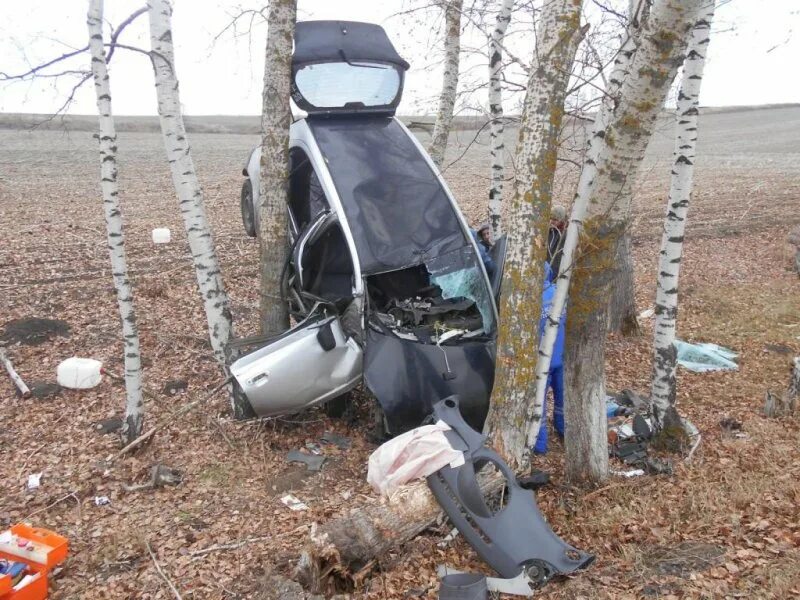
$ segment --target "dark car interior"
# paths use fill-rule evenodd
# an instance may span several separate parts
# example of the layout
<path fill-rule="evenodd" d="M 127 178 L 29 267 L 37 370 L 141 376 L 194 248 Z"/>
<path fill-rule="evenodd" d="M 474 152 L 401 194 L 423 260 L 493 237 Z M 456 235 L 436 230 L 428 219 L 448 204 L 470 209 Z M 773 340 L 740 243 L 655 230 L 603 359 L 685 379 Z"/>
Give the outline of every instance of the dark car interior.
<path fill-rule="evenodd" d="M 304 291 L 333 302 L 351 297 L 354 273 L 353 265 L 349 250 L 340 225 L 335 221 L 331 221 L 325 230 L 316 235 L 305 244 L 301 258 L 304 275 Z M 330 211 L 330 207 L 317 177 L 305 153 L 297 148 L 293 148 L 290 155 L 291 174 L 290 185 L 290 210 L 302 237 L 311 225 L 320 215 Z"/>

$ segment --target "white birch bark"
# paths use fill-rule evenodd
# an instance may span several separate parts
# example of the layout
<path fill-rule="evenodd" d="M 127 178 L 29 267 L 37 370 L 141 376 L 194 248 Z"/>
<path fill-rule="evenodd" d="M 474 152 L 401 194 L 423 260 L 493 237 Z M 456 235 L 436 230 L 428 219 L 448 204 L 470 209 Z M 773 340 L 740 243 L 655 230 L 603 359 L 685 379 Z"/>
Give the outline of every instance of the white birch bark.
<path fill-rule="evenodd" d="M 289 328 L 288 305 L 281 299 L 280 280 L 289 249 L 287 204 L 289 185 L 289 130 L 292 118 L 290 104 L 291 65 L 296 13 L 296 0 L 272 0 L 269 9 L 262 106 L 262 148 L 260 166 L 260 183 L 258 192 L 260 216 L 259 242 L 260 246 L 260 308 L 262 334 L 277 335 Z"/>
<path fill-rule="evenodd" d="M 197 176 L 182 116 L 171 29 L 172 6 L 170 0 L 147 0 L 151 42 L 151 58 L 154 70 L 160 123 L 167 156 L 182 215 L 195 270 L 196 277 L 206 316 L 210 340 L 215 357 L 226 370 L 225 351 L 232 333 L 232 317 L 208 221 L 205 212 L 202 189 Z"/>
<path fill-rule="evenodd" d="M 597 112 L 588 140 L 582 168 L 579 178 L 563 247 L 559 275 L 556 281 L 556 291 L 551 309 L 548 314 L 545 327 L 539 349 L 539 356 L 536 368 L 536 393 L 534 405 L 534 418 L 528 433 L 528 445 L 534 445 L 541 425 L 541 420 L 547 389 L 547 379 L 561 319 L 567 301 L 573 262 L 587 207 L 594 188 L 601 153 L 605 148 L 605 131 L 613 115 L 615 105 L 623 82 L 627 76 L 631 59 L 636 50 L 636 39 L 633 31 L 629 31 L 615 59 L 602 102 Z"/>
<path fill-rule="evenodd" d="M 694 164 L 697 138 L 699 97 L 714 12 L 714 0 L 705 0 L 697 20 L 692 29 L 683 70 L 683 75 L 676 106 L 676 135 L 673 166 L 659 261 L 655 310 L 654 351 L 651 399 L 654 419 L 659 426 L 668 425 L 670 420 L 676 420 L 673 425 L 679 425 L 680 421 L 675 411 L 677 354 L 674 344 L 676 333 L 678 302 L 678 285 L 686 221 L 692 192 Z"/>
<path fill-rule="evenodd" d="M 428 151 L 436 166 L 441 169 L 452 123 L 459 75 L 460 29 L 462 6 L 463 0 L 445 0 L 445 39 L 444 43 L 445 53 L 442 90 L 440 95 L 438 109 L 431 141 Z"/>
<path fill-rule="evenodd" d="M 112 113 L 110 87 L 102 30 L 103 24 L 103 0 L 90 0 L 87 18 L 91 64 L 97 103 L 99 128 L 99 144 L 101 164 L 101 186 L 108 245 L 112 273 L 122 325 L 124 349 L 124 376 L 126 391 L 125 421 L 123 427 L 123 434 L 127 442 L 137 438 L 142 431 L 144 412 L 139 338 L 131 285 L 129 281 L 124 242 L 123 222 L 118 198 L 116 129 Z"/>
<path fill-rule="evenodd" d="M 504 125 L 503 118 L 504 114 L 502 100 L 503 42 L 513 9 L 514 0 L 502 0 L 500 8 L 496 18 L 496 23 L 489 40 L 489 82 L 488 101 L 490 117 L 490 185 L 488 207 L 488 220 L 495 240 L 502 234 L 502 228 L 501 224 L 502 214 L 504 175 Z"/>
<path fill-rule="evenodd" d="M 608 477 L 604 368 L 609 295 L 615 278 L 615 257 L 629 218 L 633 183 L 636 177 L 659 112 L 684 55 L 688 33 L 704 0 L 656 0 L 646 21 L 613 117 L 605 132 L 605 146 L 601 152 L 594 192 L 589 202 L 581 236 L 581 247 L 586 251 L 580 252 L 573 267 L 568 313 L 565 358 L 565 387 L 569 395 L 565 406 L 566 436 L 566 474 L 569 480 L 600 482 Z"/>
<path fill-rule="evenodd" d="M 507 212 L 507 254 L 503 277 L 495 378 L 487 424 L 495 449 L 515 468 L 522 468 L 527 457 L 526 436 L 534 416 L 533 409 L 541 299 L 549 211 L 566 90 L 577 48 L 584 32 L 580 27 L 581 3 L 574 0 L 550 0 L 542 8 L 537 33 L 537 44 L 530 71 L 517 148 L 517 167 L 513 196 Z"/>

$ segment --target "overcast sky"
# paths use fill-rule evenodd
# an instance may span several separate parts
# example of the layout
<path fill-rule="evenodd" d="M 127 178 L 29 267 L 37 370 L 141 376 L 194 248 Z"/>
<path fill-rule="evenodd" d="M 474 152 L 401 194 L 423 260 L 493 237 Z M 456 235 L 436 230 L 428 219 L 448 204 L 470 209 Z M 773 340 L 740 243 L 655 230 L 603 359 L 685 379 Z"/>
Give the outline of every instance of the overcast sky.
<path fill-rule="evenodd" d="M 800 102 L 800 78 L 797 74 L 800 55 L 800 0 L 732 0 L 718 9 L 700 102 L 706 106 L 721 106 Z M 239 8 L 261 7 L 267 0 L 175 0 L 174 29 L 177 67 L 184 110 L 188 114 L 259 114 L 266 26 L 257 20 L 250 38 L 226 32 L 217 41 L 213 40 Z M 404 114 L 425 112 L 441 86 L 437 43 L 441 19 L 429 13 L 423 19 L 395 15 L 414 4 L 408 0 L 299 0 L 299 19 L 337 19 L 375 22 L 384 26 L 401 54 L 412 64 L 400 110 Z M 12 74 L 86 44 L 85 0 L 2 0 L 0 28 L 0 71 Z M 151 69 L 145 56 L 118 50 L 110 71 L 115 114 L 140 115 L 154 114 L 156 105 Z M 0 112 L 50 113 L 62 103 L 72 85 L 70 78 L 0 85 Z M 106 19 L 115 25 L 143 4 L 142 0 L 106 0 Z M 122 34 L 124 43 L 149 48 L 146 15 Z M 95 113 L 95 100 L 91 84 L 78 92 L 69 112 L 80 114 Z M 476 57 L 464 56 L 464 63 L 474 78 L 486 72 Z M 521 48 L 530 47 L 534 36 L 521 29 L 514 42 Z M 88 55 L 68 65 L 74 69 L 88 68 Z M 584 0 L 590 7 L 587 17 L 593 19 L 593 0 Z M 475 38 L 465 45 L 476 48 L 481 42 Z"/>

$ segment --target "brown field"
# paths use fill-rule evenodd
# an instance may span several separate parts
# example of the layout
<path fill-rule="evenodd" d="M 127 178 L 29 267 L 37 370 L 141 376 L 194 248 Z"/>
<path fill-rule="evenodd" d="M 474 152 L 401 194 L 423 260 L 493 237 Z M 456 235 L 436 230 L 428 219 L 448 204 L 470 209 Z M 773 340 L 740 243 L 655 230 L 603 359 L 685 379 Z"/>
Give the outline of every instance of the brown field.
<path fill-rule="evenodd" d="M 716 342 L 740 352 L 740 371 L 701 375 L 680 371 L 679 400 L 683 412 L 702 429 L 703 440 L 690 464 L 676 459 L 675 475 L 620 480 L 590 493 L 565 486 L 562 475 L 563 451 L 558 441 L 536 466 L 551 470 L 554 483 L 539 494 L 540 506 L 554 528 L 572 543 L 598 555 L 594 566 L 570 580 L 549 583 L 540 598 L 784 598 L 800 596 L 800 422 L 795 418 L 768 420 L 759 415 L 765 389 L 782 390 L 788 380 L 788 358 L 800 354 L 800 279 L 790 271 L 784 241 L 790 228 L 800 222 L 800 107 L 711 112 L 701 119 L 701 138 L 682 278 L 680 333 L 683 340 Z M 21 400 L 4 374 L 0 378 L 0 529 L 25 519 L 70 537 L 71 558 L 53 579 L 53 598 L 171 598 L 144 545 L 148 541 L 185 599 L 268 598 L 261 586 L 266 568 L 285 569 L 309 535 L 310 526 L 377 500 L 365 481 L 367 457 L 374 447 L 364 438 L 365 413 L 356 424 L 327 420 L 321 410 L 267 422 L 232 422 L 221 396 L 163 431 L 143 450 L 105 471 L 97 463 L 119 447 L 115 437 L 97 434 L 94 423 L 121 412 L 125 389 L 107 377 L 98 388 L 82 392 L 64 390 L 56 398 Z M 72 332 L 37 346 L 11 346 L 8 352 L 25 381 L 54 381 L 56 363 L 72 355 L 95 357 L 116 373 L 122 371 L 118 316 L 105 245 L 97 150 L 90 131 L 0 129 L 0 326 L 23 316 L 65 319 Z M 209 353 L 204 318 L 159 134 L 126 130 L 119 135 L 121 194 L 148 388 L 147 424 L 154 424 L 216 384 L 221 376 Z M 257 313 L 257 243 L 243 235 L 238 205 L 242 163 L 259 138 L 248 132 L 249 120 L 206 118 L 207 133 L 189 134 L 239 335 L 255 333 Z M 462 538 L 439 549 L 442 529 L 419 537 L 397 554 L 386 557 L 363 581 L 353 598 L 436 598 L 435 566 L 442 561 L 464 569 L 485 569 Z M 647 158 L 636 197 L 634 235 L 639 309 L 648 308 L 654 295 L 659 232 L 668 183 L 672 140 L 668 118 L 663 120 Z M 469 220 L 480 222 L 488 187 L 486 136 L 462 129 L 454 135 L 450 151 L 446 177 Z M 647 391 L 650 372 L 650 336 L 646 326 L 643 337 L 610 340 L 608 388 Z M 351 450 L 326 450 L 331 459 L 320 473 L 309 476 L 285 462 L 285 453 L 319 437 L 327 429 L 353 437 Z M 123 485 L 144 482 L 155 462 L 183 470 L 184 480 L 179 487 L 127 493 Z M 575 169 L 565 162 L 556 189 L 562 201 L 571 197 Z M 291 512 L 276 499 L 290 489 L 311 507 L 308 512 Z M 725 415 L 743 422 L 745 437 L 726 435 L 717 424 Z M 149 236 L 153 227 L 170 227 L 173 243 L 154 247 Z M 162 392 L 167 380 L 188 379 L 188 392 L 171 398 Z M 239 548 L 199 553 L 206 548 L 252 537 L 262 538 Z M 44 472 L 41 489 L 26 491 L 27 474 Z M 94 496 L 109 496 L 111 505 L 95 506 Z"/>

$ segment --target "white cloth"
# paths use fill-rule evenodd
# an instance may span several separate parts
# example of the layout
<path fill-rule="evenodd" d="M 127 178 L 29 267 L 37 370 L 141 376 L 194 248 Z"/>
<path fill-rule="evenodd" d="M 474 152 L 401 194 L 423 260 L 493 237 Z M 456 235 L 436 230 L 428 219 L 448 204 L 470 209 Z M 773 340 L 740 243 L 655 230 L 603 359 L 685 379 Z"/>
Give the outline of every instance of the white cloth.
<path fill-rule="evenodd" d="M 423 478 L 448 465 L 454 468 L 465 464 L 463 452 L 453 449 L 443 432 L 452 429 L 441 420 L 434 424 L 418 427 L 388 441 L 375 450 L 369 458 L 367 481 L 377 493 L 388 496 L 402 485 L 414 479 Z"/>

